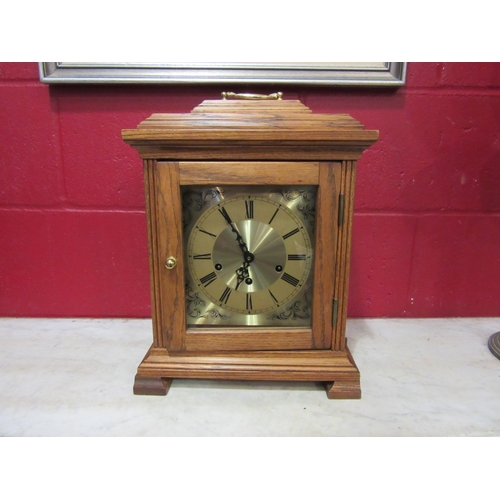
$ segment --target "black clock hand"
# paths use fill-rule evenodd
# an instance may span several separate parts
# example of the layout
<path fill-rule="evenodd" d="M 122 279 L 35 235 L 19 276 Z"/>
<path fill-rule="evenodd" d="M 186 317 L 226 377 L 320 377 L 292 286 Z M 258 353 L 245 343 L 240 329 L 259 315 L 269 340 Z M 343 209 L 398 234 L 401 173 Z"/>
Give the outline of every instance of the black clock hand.
<path fill-rule="evenodd" d="M 237 278 L 237 283 L 235 289 L 237 290 L 240 285 L 245 279 L 249 277 L 249 273 L 248 268 L 250 267 L 250 263 L 254 260 L 254 255 L 249 251 L 247 246 L 237 231 L 231 225 L 232 230 L 237 233 L 237 240 L 239 245 L 243 252 L 244 261 L 242 266 L 236 270 Z"/>
<path fill-rule="evenodd" d="M 254 259 L 254 255 L 250 252 L 249 253 L 248 247 L 242 237 L 237 228 L 236 224 L 234 223 L 224 207 L 220 207 L 219 211 L 226 221 L 230 227 L 232 231 L 236 236 L 236 240 L 243 254 L 244 261 L 242 266 L 236 270 L 237 278 L 237 283 L 235 289 L 237 290 L 240 285 L 245 279 L 249 277 L 248 269 L 251 263 Z"/>
<path fill-rule="evenodd" d="M 237 283 L 235 289 L 237 290 L 240 285 L 245 279 L 249 277 L 248 266 L 249 268 L 250 263 L 246 261 L 247 262 L 244 262 L 243 266 L 236 270 L 237 278 Z"/>
<path fill-rule="evenodd" d="M 251 254 L 250 253 L 247 246 L 242 237 L 236 228 L 233 222 L 231 225 L 231 229 L 236 235 L 236 242 L 237 240 L 239 246 L 243 253 L 245 260 L 247 260 L 247 255 Z"/>
<path fill-rule="evenodd" d="M 229 225 L 232 231 L 236 236 L 236 240 L 239 246 L 242 251 L 245 262 L 252 262 L 254 258 L 253 254 L 250 253 L 247 246 L 237 228 L 235 224 L 230 217 L 225 208 L 226 207 L 220 207 L 219 211 Z"/>
<path fill-rule="evenodd" d="M 238 270 L 244 270 L 246 274 L 243 279 L 248 276 L 248 268 L 250 264 L 254 259 L 254 255 L 249 251 L 247 246 L 242 237 L 236 228 L 235 224 L 231 222 L 231 227 L 232 231 L 236 234 L 236 239 L 243 253 L 244 261 L 243 267 Z"/>

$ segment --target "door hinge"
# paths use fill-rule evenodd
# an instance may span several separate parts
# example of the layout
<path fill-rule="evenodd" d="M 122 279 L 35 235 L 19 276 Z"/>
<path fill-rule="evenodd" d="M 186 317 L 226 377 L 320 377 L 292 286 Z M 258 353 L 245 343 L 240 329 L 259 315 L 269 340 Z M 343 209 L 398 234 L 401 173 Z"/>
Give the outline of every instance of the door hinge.
<path fill-rule="evenodd" d="M 332 324 L 334 328 L 336 327 L 338 315 L 338 299 L 336 298 L 335 297 L 333 301 L 332 316 Z"/>
<path fill-rule="evenodd" d="M 344 215 L 345 203 L 344 194 L 340 194 L 339 197 L 338 217 L 338 226 L 342 226 L 344 222 Z"/>

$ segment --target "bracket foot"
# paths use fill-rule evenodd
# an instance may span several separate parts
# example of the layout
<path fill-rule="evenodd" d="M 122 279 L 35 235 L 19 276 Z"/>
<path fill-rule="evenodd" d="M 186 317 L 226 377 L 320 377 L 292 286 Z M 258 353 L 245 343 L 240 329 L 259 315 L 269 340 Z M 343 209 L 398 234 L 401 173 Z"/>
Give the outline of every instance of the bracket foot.
<path fill-rule="evenodd" d="M 359 381 L 339 381 L 325 384 L 328 399 L 361 399 L 361 390 Z"/>
<path fill-rule="evenodd" d="M 172 379 L 160 377 L 158 378 L 143 377 L 136 374 L 133 390 L 134 395 L 153 395 L 164 396 L 167 394 L 172 382 Z"/>

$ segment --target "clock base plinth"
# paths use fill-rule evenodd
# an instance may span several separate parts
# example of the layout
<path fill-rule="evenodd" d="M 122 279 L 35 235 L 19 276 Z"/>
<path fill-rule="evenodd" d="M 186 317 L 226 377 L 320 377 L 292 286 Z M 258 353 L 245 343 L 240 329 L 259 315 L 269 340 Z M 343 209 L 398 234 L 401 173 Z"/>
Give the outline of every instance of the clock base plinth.
<path fill-rule="evenodd" d="M 164 396 L 167 394 L 172 382 L 172 379 L 161 377 L 145 377 L 136 375 L 133 388 L 133 393 L 136 395 L 153 395 Z"/>
<path fill-rule="evenodd" d="M 360 375 L 347 347 L 345 351 L 317 350 L 291 351 L 257 351 L 209 353 L 195 352 L 170 353 L 164 348 L 151 347 L 138 368 L 133 394 L 167 395 L 172 379 L 201 379 L 279 381 L 296 381 L 325 382 L 329 399 L 357 399 L 361 398 Z"/>

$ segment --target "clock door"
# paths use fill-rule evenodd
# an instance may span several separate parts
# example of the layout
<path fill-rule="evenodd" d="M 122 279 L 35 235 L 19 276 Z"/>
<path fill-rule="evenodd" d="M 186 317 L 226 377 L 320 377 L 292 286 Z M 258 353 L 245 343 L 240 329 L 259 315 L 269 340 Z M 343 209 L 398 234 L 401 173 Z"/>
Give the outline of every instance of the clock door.
<path fill-rule="evenodd" d="M 340 163 L 298 162 L 158 162 L 154 171 L 156 220 L 157 248 L 156 266 L 160 276 L 154 292 L 158 298 L 154 302 L 161 310 L 158 343 L 172 352 L 191 351 L 217 351 L 330 349 L 332 341 L 333 296 L 336 242 Z"/>

